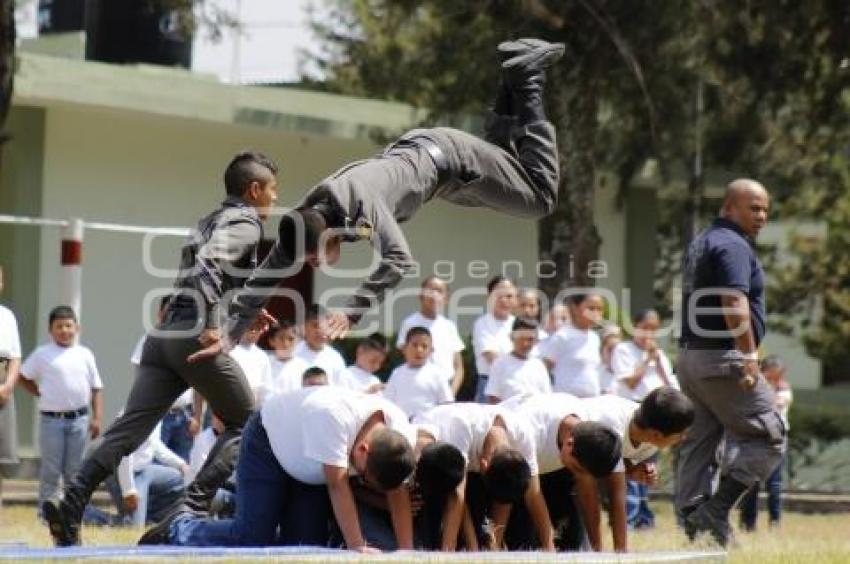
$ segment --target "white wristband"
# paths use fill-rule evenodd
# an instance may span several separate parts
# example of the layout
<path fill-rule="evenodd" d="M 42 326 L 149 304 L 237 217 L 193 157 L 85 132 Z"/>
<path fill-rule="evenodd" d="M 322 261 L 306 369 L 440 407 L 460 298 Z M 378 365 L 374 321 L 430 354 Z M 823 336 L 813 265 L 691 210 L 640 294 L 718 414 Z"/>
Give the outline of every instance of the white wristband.
<path fill-rule="evenodd" d="M 758 352 L 752 352 L 750 353 L 742 353 L 742 359 L 745 360 L 751 361 L 755 361 L 759 360 L 759 357 Z"/>

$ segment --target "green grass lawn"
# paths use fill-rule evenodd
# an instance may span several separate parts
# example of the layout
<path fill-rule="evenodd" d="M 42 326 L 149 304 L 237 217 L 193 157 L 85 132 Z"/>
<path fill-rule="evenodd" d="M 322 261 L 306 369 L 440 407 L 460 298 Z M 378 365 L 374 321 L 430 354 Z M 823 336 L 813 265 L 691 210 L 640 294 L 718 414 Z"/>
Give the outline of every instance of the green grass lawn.
<path fill-rule="evenodd" d="M 729 563 L 767 563 L 844 564 L 850 561 L 850 536 L 848 532 L 850 518 L 847 514 L 806 515 L 786 512 L 781 529 L 770 530 L 763 523 L 758 532 L 750 534 L 737 534 L 737 545 L 730 550 Z M 670 503 L 657 502 L 653 504 L 657 513 L 658 525 L 652 530 L 632 533 L 629 538 L 630 550 L 636 552 L 690 550 L 694 549 L 675 527 Z M 0 510 L 0 536 L 3 542 L 22 542 L 34 547 L 51 546 L 47 529 L 36 521 L 34 507 L 5 507 Z M 92 545 L 134 545 L 142 531 L 131 529 L 85 528 L 83 535 L 84 543 Z M 606 530 L 605 545 L 610 548 L 610 534 Z"/>

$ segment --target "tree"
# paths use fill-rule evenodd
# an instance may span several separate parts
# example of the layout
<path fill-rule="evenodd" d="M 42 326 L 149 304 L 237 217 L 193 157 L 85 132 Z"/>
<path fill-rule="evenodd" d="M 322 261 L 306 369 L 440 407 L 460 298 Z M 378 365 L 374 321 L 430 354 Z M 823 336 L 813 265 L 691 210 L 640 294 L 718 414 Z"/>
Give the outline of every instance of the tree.
<path fill-rule="evenodd" d="M 5 124 L 11 104 L 15 66 L 15 53 L 16 29 L 14 16 L 15 0 L 0 0 L 0 146 L 9 138 L 5 132 Z"/>

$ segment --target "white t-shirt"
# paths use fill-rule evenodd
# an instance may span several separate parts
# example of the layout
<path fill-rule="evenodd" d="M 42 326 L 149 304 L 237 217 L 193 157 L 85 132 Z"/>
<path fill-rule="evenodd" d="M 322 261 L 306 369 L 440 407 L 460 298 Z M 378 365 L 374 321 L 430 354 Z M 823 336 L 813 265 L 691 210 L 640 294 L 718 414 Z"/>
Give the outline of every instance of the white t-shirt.
<path fill-rule="evenodd" d="M 635 412 L 639 407 L 639 403 L 611 394 L 582 400 L 582 404 L 586 411 L 583 420 L 598 422 L 611 428 L 618 434 L 622 442 L 622 458 L 635 464 L 642 462 L 655 454 L 659 450 L 655 446 L 649 443 L 632 444 L 628 437 L 629 425 Z M 623 472 L 625 467 L 622 459 L 613 472 Z"/>
<path fill-rule="evenodd" d="M 139 366 L 141 363 L 141 358 L 144 345 L 146 339 L 146 335 L 143 335 L 137 342 L 132 353 L 131 352 L 130 362 L 135 366 Z M 193 393 L 192 388 L 188 388 L 181 396 L 177 398 L 172 406 L 174 408 L 191 406 L 193 402 Z"/>
<path fill-rule="evenodd" d="M 647 355 L 646 351 L 642 350 L 632 340 L 617 344 L 612 353 L 612 370 L 616 377 L 616 393 L 622 397 L 636 401 L 641 401 L 653 390 L 665 384 L 659 373 L 659 363 L 672 384 L 672 365 L 664 352 L 660 348 L 658 361 L 654 361 L 649 364 L 642 378 L 636 387 L 632 389 L 623 381 L 627 378 L 632 376 L 638 364 L 643 362 Z"/>
<path fill-rule="evenodd" d="M 21 359 L 21 348 L 18 328 L 16 319 L 12 311 L 0 304 L 0 359 L 8 358 L 9 359 Z"/>
<path fill-rule="evenodd" d="M 261 405 L 272 391 L 274 386 L 268 354 L 255 344 L 243 344 L 239 343 L 228 353 L 241 367 L 247 379 L 258 405 Z"/>
<path fill-rule="evenodd" d="M 384 397 L 397 405 L 410 417 L 417 415 L 436 405 L 454 401 L 453 393 L 444 374 L 435 363 L 427 363 L 421 367 L 415 368 L 405 364 L 396 367 L 391 374 L 383 393 Z"/>
<path fill-rule="evenodd" d="M 190 476 L 187 477 L 189 481 L 193 480 L 207 459 L 209 454 L 218 438 L 212 427 L 208 427 L 195 436 L 190 453 Z"/>
<path fill-rule="evenodd" d="M 524 396 L 516 396 L 500 405 L 505 408 L 514 411 L 528 422 L 533 430 L 535 442 L 537 462 L 541 474 L 552 472 L 563 468 L 558 443 L 558 435 L 561 423 L 564 418 L 571 415 L 575 415 L 581 420 L 586 420 L 587 411 L 583 405 L 583 401 L 572 395 L 564 393 L 553 393 L 544 395 Z"/>
<path fill-rule="evenodd" d="M 350 365 L 342 374 L 340 385 L 353 390 L 361 392 L 367 392 L 370 387 L 381 383 L 380 379 L 372 373 L 365 370 L 356 365 Z"/>
<path fill-rule="evenodd" d="M 528 462 L 532 475 L 538 475 L 535 441 L 533 430 L 525 419 L 500 406 L 471 403 L 453 403 L 434 407 L 415 418 L 413 422 L 435 432 L 437 440 L 444 441 L 458 448 L 466 460 L 468 472 L 480 472 L 480 461 L 485 439 L 498 416 L 504 423 L 511 447 L 517 449 Z"/>
<path fill-rule="evenodd" d="M 135 474 L 143 470 L 155 461 L 179 470 L 185 462 L 181 457 L 169 449 L 161 440 L 161 430 L 162 422 L 160 421 L 145 441 L 131 454 L 122 458 L 116 471 L 116 475 L 123 497 L 137 492 L 135 484 Z"/>
<path fill-rule="evenodd" d="M 313 351 L 303 339 L 296 346 L 294 355 L 300 358 L 307 363 L 308 367 L 316 366 L 322 369 L 326 372 L 329 384 L 334 385 L 339 385 L 343 380 L 343 373 L 346 368 L 346 364 L 341 354 L 329 345 L 324 345 L 320 351 Z"/>
<path fill-rule="evenodd" d="M 68 411 L 77 410 L 90 404 L 92 390 L 103 387 L 92 352 L 87 347 L 80 345 L 73 345 L 69 347 L 63 347 L 51 342 L 37 348 L 25 361 L 21 369 L 21 376 L 34 382 L 38 385 L 40 396 L 38 402 L 39 411 Z"/>
<path fill-rule="evenodd" d="M 405 414 L 395 405 L 377 394 L 359 394 L 343 388 L 331 386 L 313 386 L 290 393 L 274 395 L 261 408 L 261 418 L 275 456 L 285 471 L 298 481 L 309 484 L 326 484 L 323 465 L 349 468 L 349 457 L 356 438 L 366 421 L 376 412 L 382 412 L 386 426 L 403 434 L 412 447 L 416 442 L 416 429 L 409 423 Z"/>
<path fill-rule="evenodd" d="M 269 353 L 268 356 L 270 364 L 273 392 L 276 393 L 284 393 L 302 388 L 304 372 L 311 367 L 304 360 L 294 355 L 290 360 L 281 360 L 273 353 Z"/>
<path fill-rule="evenodd" d="M 504 320 L 498 320 L 490 313 L 486 313 L 476 320 L 473 327 L 473 347 L 475 355 L 476 367 L 479 375 L 489 375 L 491 367 L 483 356 L 484 352 L 493 352 L 500 356 L 509 353 L 514 349 L 511 337 L 512 329 L 515 318 L 512 314 Z"/>
<path fill-rule="evenodd" d="M 427 318 L 420 312 L 415 312 L 404 319 L 399 330 L 396 345 L 400 348 L 404 346 L 407 333 L 410 328 L 419 326 L 426 328 L 431 332 L 433 349 L 431 360 L 445 369 L 447 376 L 451 381 L 454 375 L 454 354 L 463 350 L 465 346 L 459 334 L 456 324 L 439 313 L 434 319 Z"/>
<path fill-rule="evenodd" d="M 600 391 L 599 374 L 601 363 L 600 348 L 601 344 L 599 336 L 593 330 L 579 330 L 572 326 L 564 326 L 539 346 L 541 356 L 553 362 L 554 391 L 573 394 L 578 397 L 591 397 L 599 395 Z"/>
<path fill-rule="evenodd" d="M 485 395 L 495 397 L 503 401 L 517 395 L 549 394 L 552 390 L 549 373 L 541 359 L 531 357 L 524 359 L 518 357 L 511 353 L 498 358 L 493 364 L 485 390 Z"/>

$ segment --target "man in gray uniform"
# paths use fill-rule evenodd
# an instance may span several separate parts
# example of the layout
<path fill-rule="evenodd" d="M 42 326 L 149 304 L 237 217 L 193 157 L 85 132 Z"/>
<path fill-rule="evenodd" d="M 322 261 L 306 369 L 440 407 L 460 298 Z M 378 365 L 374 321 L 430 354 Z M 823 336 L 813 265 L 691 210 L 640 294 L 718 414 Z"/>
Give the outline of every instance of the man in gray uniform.
<path fill-rule="evenodd" d="M 695 420 L 681 445 L 676 497 L 676 508 L 691 539 L 703 532 L 708 532 L 724 547 L 730 539 L 729 512 L 744 492 L 756 482 L 766 480 L 779 462 L 785 446 L 785 426 L 775 407 L 771 388 L 759 372 L 757 349 L 765 330 L 764 284 L 762 267 L 755 253 L 753 240 L 766 222 L 770 197 L 758 182 L 742 178 L 728 185 L 720 217 L 696 237 L 689 247 L 684 261 L 682 331 L 677 371 L 682 390 L 694 402 Z M 712 494 L 711 487 L 716 470 L 715 455 L 718 445 L 725 436 L 725 447 L 722 457 L 718 490 Z"/>
<path fill-rule="evenodd" d="M 228 343 L 215 344 L 195 357 L 200 358 L 227 347 L 241 335 L 268 299 L 268 290 L 280 283 L 281 269 L 303 262 L 332 264 L 338 258 L 340 242 L 367 239 L 382 254 L 379 266 L 350 298 L 345 308 L 328 316 L 330 338 L 340 337 L 374 304 L 380 302 L 387 290 L 395 286 L 412 266 L 413 258 L 399 224 L 411 218 L 423 204 L 437 197 L 460 205 L 487 207 L 521 217 L 538 218 L 553 212 L 557 201 L 559 169 L 554 126 L 546 120 L 543 108 L 544 71 L 563 55 L 564 46 L 531 38 L 501 43 L 498 49 L 502 62 L 502 84 L 485 140 L 451 128 L 419 129 L 409 131 L 378 156 L 346 166 L 314 187 L 299 206 L 281 219 L 278 240 L 267 259 L 233 301 Z"/>
<path fill-rule="evenodd" d="M 201 394 L 225 426 L 202 469 L 187 490 L 189 507 L 204 511 L 213 492 L 231 473 L 242 427 L 253 409 L 254 397 L 240 366 L 228 354 L 219 354 L 191 364 L 186 361 L 189 355 L 219 339 L 221 323 L 226 315 L 226 305 L 222 301 L 227 293 L 242 286 L 257 264 L 257 247 L 262 238 L 262 223 L 277 199 L 277 165 L 259 153 L 247 152 L 236 155 L 225 171 L 224 180 L 227 196 L 219 208 L 201 220 L 183 247 L 179 274 L 164 313 L 164 320 L 147 336 L 137 374 L 123 413 L 104 434 L 102 443 L 83 463 L 76 477 L 65 486 L 63 499 L 45 501 L 42 510 L 56 544 L 60 546 L 80 544 L 79 529 L 83 511 L 94 489 L 114 470 L 121 458 L 133 452 L 149 435 L 177 398 L 190 386 Z"/>

